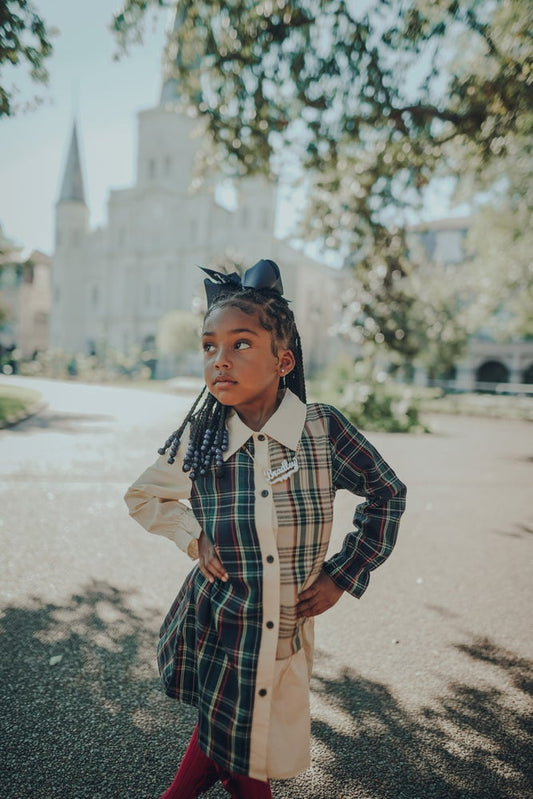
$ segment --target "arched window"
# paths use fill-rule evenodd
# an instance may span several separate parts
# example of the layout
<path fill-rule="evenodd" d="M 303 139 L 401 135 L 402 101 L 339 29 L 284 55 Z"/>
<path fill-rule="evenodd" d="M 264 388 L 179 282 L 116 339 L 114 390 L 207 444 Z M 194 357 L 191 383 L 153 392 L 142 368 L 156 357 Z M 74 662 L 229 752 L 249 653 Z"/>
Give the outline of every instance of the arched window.
<path fill-rule="evenodd" d="M 494 360 L 489 360 L 480 365 L 476 372 L 476 382 L 497 383 L 505 383 L 509 382 L 509 370 L 502 362 Z"/>

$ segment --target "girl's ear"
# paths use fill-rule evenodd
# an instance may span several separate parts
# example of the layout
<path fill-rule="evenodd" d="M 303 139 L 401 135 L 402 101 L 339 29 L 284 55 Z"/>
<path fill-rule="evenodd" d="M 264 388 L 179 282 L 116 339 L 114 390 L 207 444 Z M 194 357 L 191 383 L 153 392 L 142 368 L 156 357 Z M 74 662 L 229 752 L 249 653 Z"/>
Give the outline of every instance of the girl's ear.
<path fill-rule="evenodd" d="M 291 372 L 294 368 L 296 363 L 294 355 L 291 350 L 282 350 L 279 356 L 278 371 L 281 376 L 285 376 Z"/>

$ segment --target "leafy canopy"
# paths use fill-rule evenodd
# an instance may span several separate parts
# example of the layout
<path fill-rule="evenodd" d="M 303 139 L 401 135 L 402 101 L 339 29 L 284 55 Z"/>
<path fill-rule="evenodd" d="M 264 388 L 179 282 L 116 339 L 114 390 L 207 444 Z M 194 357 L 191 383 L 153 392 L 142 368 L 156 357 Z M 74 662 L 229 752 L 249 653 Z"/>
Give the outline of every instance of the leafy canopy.
<path fill-rule="evenodd" d="M 459 312 L 465 301 L 454 292 L 428 292 L 414 272 L 404 229 L 423 202 L 425 189 L 440 176 L 451 176 L 468 186 L 468 200 L 482 189 L 491 190 L 492 165 L 518 157 L 530 176 L 533 109 L 532 7 L 524 0 L 265 0 L 180 0 L 167 48 L 167 77 L 174 80 L 181 100 L 205 120 L 212 144 L 203 152 L 204 168 L 214 165 L 238 175 L 277 174 L 297 163 L 305 177 L 309 202 L 302 226 L 305 237 L 339 250 L 354 270 L 358 297 L 353 321 L 368 320 L 360 334 L 409 360 L 423 354 L 430 337 L 436 359 L 442 346 L 453 360 L 469 332 Z M 147 9 L 173 5 L 162 0 L 127 0 L 113 25 L 123 49 L 140 37 Z M 505 177 L 505 192 L 512 192 L 512 181 Z"/>
<path fill-rule="evenodd" d="M 18 110 L 14 102 L 16 91 L 15 85 L 8 84 L 5 76 L 10 74 L 10 68 L 26 65 L 29 69 L 31 79 L 38 83 L 47 84 L 49 77 L 45 62 L 51 56 L 53 49 L 51 38 L 55 31 L 47 29 L 45 21 L 38 14 L 33 4 L 27 0 L 3 0 L 0 5 L 0 116 L 10 116 Z"/>
<path fill-rule="evenodd" d="M 521 0 L 498 3 L 486 0 L 375 0 L 365 3 L 341 0 L 262 0 L 181 0 L 167 48 L 167 71 L 177 82 L 180 96 L 207 118 L 214 140 L 233 169 L 245 174 L 273 171 L 282 150 L 297 154 L 306 170 L 341 170 L 344 160 L 358 161 L 359 186 L 352 186 L 355 203 L 370 192 L 375 212 L 401 199 L 404 188 L 422 186 L 431 178 L 443 153 L 448 167 L 458 167 L 458 157 L 446 145 L 455 140 L 471 153 L 475 147 L 478 167 L 507 151 L 514 136 L 530 125 L 533 96 L 530 27 L 533 16 Z M 114 25 L 120 43 L 125 47 L 141 32 L 139 26 L 147 7 L 171 5 L 160 0 L 127 0 L 122 12 L 115 16 Z M 393 188 L 388 181 L 394 176 L 399 178 Z"/>

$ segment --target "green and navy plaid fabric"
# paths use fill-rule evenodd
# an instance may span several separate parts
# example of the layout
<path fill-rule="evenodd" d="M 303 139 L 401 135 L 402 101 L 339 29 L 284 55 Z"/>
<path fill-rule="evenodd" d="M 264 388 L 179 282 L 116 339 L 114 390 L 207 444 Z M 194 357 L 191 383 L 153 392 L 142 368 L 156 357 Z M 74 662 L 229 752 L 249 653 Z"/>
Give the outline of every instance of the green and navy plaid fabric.
<path fill-rule="evenodd" d="M 262 632 L 263 559 L 256 529 L 252 439 L 227 460 L 224 477 L 217 478 L 214 470 L 196 480 L 191 493 L 192 509 L 207 537 L 213 542 L 231 579 L 210 584 L 196 566 L 189 575 L 163 623 L 158 651 L 159 666 L 167 694 L 199 708 L 199 744 L 208 756 L 231 773 L 248 774 L 251 724 L 254 706 L 256 668 Z M 276 536 L 280 570 L 280 605 L 278 658 L 289 656 L 300 649 L 300 622 L 296 618 L 297 595 L 313 581 L 323 567 L 336 583 L 358 598 L 367 589 L 370 572 L 386 559 L 395 544 L 400 517 L 405 507 L 406 488 L 368 440 L 333 407 L 322 404 L 309 404 L 298 450 L 294 452 L 270 437 L 268 442 L 271 467 L 275 469 L 285 459 L 297 457 L 299 468 L 290 478 L 272 485 L 277 527 Z M 335 490 L 344 489 L 367 499 L 356 508 L 353 531 L 348 533 L 340 552 L 324 563 L 332 526 Z"/>

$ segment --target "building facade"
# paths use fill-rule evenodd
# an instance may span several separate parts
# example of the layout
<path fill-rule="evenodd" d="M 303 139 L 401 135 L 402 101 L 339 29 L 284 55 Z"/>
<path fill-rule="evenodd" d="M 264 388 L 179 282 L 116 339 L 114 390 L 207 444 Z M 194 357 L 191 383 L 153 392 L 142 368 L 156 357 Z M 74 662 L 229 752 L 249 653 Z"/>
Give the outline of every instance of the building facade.
<path fill-rule="evenodd" d="M 5 237 L 0 225 L 0 307 L 2 322 L 0 326 L 0 348 L 2 352 L 16 352 L 16 357 L 28 358 L 47 349 L 49 344 L 49 318 L 51 303 L 51 258 L 39 250 L 30 251 L 16 245 Z"/>
<path fill-rule="evenodd" d="M 330 336 L 328 331 L 338 320 L 344 287 L 351 277 L 344 271 L 328 267 L 275 236 L 276 185 L 263 179 L 242 178 L 236 183 L 237 199 L 231 210 L 218 201 L 216 175 L 206 180 L 201 190 L 193 191 L 195 159 L 204 134 L 201 121 L 185 113 L 179 103 L 179 88 L 173 80 L 164 80 L 159 104 L 138 114 L 136 181 L 130 188 L 110 191 L 106 226 L 94 230 L 90 228 L 77 131 L 74 125 L 55 215 L 55 249 L 52 274 L 52 307 L 50 317 L 50 346 L 71 354 L 102 352 L 109 348 L 125 354 L 136 348 L 153 351 L 162 317 L 175 310 L 188 310 L 202 295 L 203 275 L 196 265 L 213 267 L 234 262 L 249 266 L 261 258 L 273 258 L 281 267 L 286 298 L 290 299 L 301 333 L 307 368 L 313 370 L 330 362 L 341 348 L 352 349 Z M 466 390 L 503 383 L 522 384 L 533 380 L 533 342 L 502 343 L 473 336 L 464 361 L 458 363 L 449 387 Z M 436 266 L 464 261 L 464 240 L 470 219 L 447 219 L 427 224 L 416 231 L 428 258 Z M 160 371 L 160 376 L 171 376 L 172 364 Z M 181 24 L 177 13 L 174 25 Z"/>
<path fill-rule="evenodd" d="M 460 391 L 485 390 L 489 391 L 514 392 L 528 391 L 528 386 L 533 385 L 533 340 L 498 341 L 481 331 L 469 339 L 465 357 L 456 364 L 454 373 L 449 380 L 441 381 L 447 388 Z M 438 268 L 445 268 L 448 264 L 464 264 L 466 256 L 465 243 L 467 234 L 472 221 L 470 217 L 456 217 L 436 220 L 414 228 L 412 232 L 417 236 L 424 249 L 427 258 Z M 423 375 L 419 375 L 420 382 L 425 382 Z"/>
<path fill-rule="evenodd" d="M 193 167 L 202 125 L 182 112 L 174 99 L 167 100 L 168 87 L 163 90 L 161 104 L 138 115 L 137 177 L 133 187 L 110 191 L 107 227 L 91 230 L 83 182 L 78 135 L 74 124 L 55 217 L 55 251 L 53 259 L 53 299 L 50 334 L 51 347 L 71 353 L 97 352 L 107 346 L 124 353 L 134 347 L 153 348 L 161 318 L 167 312 L 178 309 L 189 310 L 194 297 L 201 294 L 203 275 L 196 265 L 212 266 L 230 260 L 250 266 L 261 258 L 273 258 L 281 267 L 286 297 L 292 301 L 310 367 L 319 366 L 327 361 L 335 344 L 326 334 L 335 316 L 341 274 L 312 259 L 275 237 L 276 185 L 264 179 L 239 179 L 237 206 L 233 211 L 218 203 L 216 183 L 209 183 L 200 191 L 192 192 Z"/>

